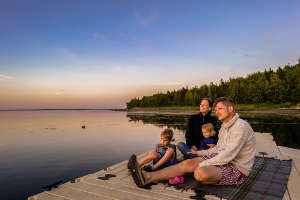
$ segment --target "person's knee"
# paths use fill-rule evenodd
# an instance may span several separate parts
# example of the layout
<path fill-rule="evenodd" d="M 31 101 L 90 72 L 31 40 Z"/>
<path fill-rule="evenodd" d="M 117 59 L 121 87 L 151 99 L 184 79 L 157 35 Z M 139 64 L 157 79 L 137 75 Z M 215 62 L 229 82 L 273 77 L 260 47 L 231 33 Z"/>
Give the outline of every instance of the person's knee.
<path fill-rule="evenodd" d="M 193 172 L 198 165 L 199 163 L 196 161 L 192 159 L 188 159 L 186 160 L 185 160 L 180 163 L 182 168 L 186 171 L 189 172 Z"/>
<path fill-rule="evenodd" d="M 149 155 L 149 157 L 153 160 L 159 159 L 160 157 L 160 155 L 159 154 L 155 152 L 151 152 Z"/>
<path fill-rule="evenodd" d="M 210 179 L 209 175 L 205 169 L 206 168 L 202 168 L 198 167 L 194 172 L 194 179 L 199 182 L 205 182 Z"/>
<path fill-rule="evenodd" d="M 182 149 L 182 147 L 186 144 L 183 142 L 179 142 L 179 144 L 178 142 L 176 146 L 180 149 Z"/>

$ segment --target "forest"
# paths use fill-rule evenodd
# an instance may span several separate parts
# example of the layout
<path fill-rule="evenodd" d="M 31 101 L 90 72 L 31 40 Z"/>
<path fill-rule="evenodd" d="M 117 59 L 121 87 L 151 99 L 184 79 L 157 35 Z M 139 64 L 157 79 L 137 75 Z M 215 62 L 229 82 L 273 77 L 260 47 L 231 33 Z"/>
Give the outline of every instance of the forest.
<path fill-rule="evenodd" d="M 176 106 L 198 106 L 202 98 L 209 97 L 214 100 L 219 97 L 231 97 L 236 104 L 257 104 L 268 103 L 279 104 L 287 102 L 298 103 L 300 100 L 300 59 L 298 59 L 298 64 L 284 66 L 283 68 L 279 67 L 275 70 L 267 69 L 263 72 L 258 72 L 250 74 L 244 77 L 231 78 L 225 82 L 222 78 L 219 83 L 215 83 L 211 82 L 209 85 L 205 84 L 200 86 L 196 86 L 192 88 L 184 87 L 178 90 L 168 91 L 165 93 L 158 93 L 151 96 L 143 96 L 141 99 L 136 97 L 127 102 L 127 109 L 138 107 L 153 107 Z"/>

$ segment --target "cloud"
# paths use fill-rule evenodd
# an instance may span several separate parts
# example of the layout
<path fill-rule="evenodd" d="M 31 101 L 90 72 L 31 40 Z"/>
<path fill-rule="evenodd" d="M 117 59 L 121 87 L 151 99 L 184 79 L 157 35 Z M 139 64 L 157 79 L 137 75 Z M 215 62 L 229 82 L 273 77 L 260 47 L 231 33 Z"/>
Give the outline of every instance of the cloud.
<path fill-rule="evenodd" d="M 153 51 L 156 50 L 152 47 L 148 46 L 149 47 L 146 46 L 138 48 L 139 51 Z"/>
<path fill-rule="evenodd" d="M 119 65 L 115 67 L 112 69 L 113 72 L 118 73 L 134 73 L 138 72 L 138 67 L 134 66 Z"/>
<path fill-rule="evenodd" d="M 183 33 L 185 34 L 181 34 L 171 38 L 171 39 L 175 40 L 184 41 L 196 41 L 201 39 L 200 33 Z"/>
<path fill-rule="evenodd" d="M 0 81 L 3 80 L 8 80 L 13 79 L 13 77 L 3 74 L 0 74 Z"/>
<path fill-rule="evenodd" d="M 149 16 L 141 16 L 143 15 L 139 12 L 135 12 L 134 14 L 136 19 L 138 23 L 144 26 L 148 26 L 155 22 L 160 16 L 160 13 L 156 12 L 152 12 Z"/>
<path fill-rule="evenodd" d="M 154 83 L 151 85 L 156 86 L 179 86 L 184 84 L 180 82 L 156 82 L 158 83 Z"/>
<path fill-rule="evenodd" d="M 56 90 L 55 95 L 60 96 L 58 95 L 63 95 L 65 92 L 63 89 L 58 91 L 57 92 Z"/>
<path fill-rule="evenodd" d="M 244 54 L 244 56 L 249 57 L 256 57 L 257 55 L 256 54 L 252 54 L 248 53 L 249 54 Z"/>
<path fill-rule="evenodd" d="M 103 34 L 100 34 L 95 32 L 93 33 L 92 34 L 92 38 L 96 40 L 101 39 L 99 40 L 103 40 L 107 38 L 108 37 Z"/>
<path fill-rule="evenodd" d="M 264 36 L 263 41 L 263 42 L 265 45 L 269 45 L 270 46 L 275 44 L 278 43 L 278 39 L 273 36 L 269 35 L 268 36 Z"/>
<path fill-rule="evenodd" d="M 76 55 L 69 50 L 65 48 L 60 48 L 59 51 L 65 59 L 69 60 L 73 62 L 78 62 L 80 61 L 77 55 Z"/>
<path fill-rule="evenodd" d="M 128 37 L 130 35 L 127 33 L 119 33 L 119 36 L 122 38 Z"/>

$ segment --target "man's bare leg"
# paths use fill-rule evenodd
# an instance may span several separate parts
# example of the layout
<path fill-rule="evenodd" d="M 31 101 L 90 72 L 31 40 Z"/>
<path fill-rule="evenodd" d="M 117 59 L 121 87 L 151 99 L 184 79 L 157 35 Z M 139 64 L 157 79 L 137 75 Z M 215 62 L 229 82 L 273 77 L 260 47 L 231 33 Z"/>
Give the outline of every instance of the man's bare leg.
<path fill-rule="evenodd" d="M 143 171 L 144 176 L 146 180 L 146 184 L 156 181 L 163 180 L 167 180 L 174 177 L 179 176 L 181 176 L 186 173 L 193 173 L 197 168 L 200 162 L 202 162 L 204 159 L 201 157 L 196 157 L 196 158 L 183 161 L 181 163 L 165 168 L 164 169 L 152 172 L 147 172 Z"/>
<path fill-rule="evenodd" d="M 199 166 L 195 169 L 194 174 L 194 176 L 195 180 L 200 182 L 203 184 L 214 184 L 218 183 L 221 179 L 222 177 L 222 173 L 220 168 L 215 166 L 211 166 L 199 167 Z"/>

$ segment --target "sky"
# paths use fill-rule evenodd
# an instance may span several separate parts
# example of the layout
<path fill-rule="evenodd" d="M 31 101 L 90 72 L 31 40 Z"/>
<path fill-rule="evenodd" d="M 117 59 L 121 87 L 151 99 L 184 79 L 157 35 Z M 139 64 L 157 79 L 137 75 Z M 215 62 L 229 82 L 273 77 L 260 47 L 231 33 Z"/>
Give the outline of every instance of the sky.
<path fill-rule="evenodd" d="M 275 69 L 279 66 L 298 63 L 300 56 L 300 0 L 252 0 L 248 1 L 216 0 L 209 1 L 199 0 L 10 0 L 0 0 L 0 109 L 66 108 L 124 108 L 130 99 L 181 88 L 199 86 L 212 82 L 217 83 L 222 79 L 227 80 L 231 77 L 244 77 L 248 74 L 270 68 Z"/>

